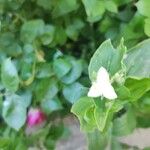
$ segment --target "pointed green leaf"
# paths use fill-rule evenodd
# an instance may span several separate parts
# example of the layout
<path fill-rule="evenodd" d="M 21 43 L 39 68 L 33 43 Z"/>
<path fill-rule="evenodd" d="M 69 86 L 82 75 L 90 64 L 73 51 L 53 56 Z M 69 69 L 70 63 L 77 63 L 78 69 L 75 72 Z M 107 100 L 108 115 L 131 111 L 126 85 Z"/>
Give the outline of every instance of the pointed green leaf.
<path fill-rule="evenodd" d="M 21 32 L 21 40 L 25 43 L 32 43 L 35 39 L 36 38 L 42 34 L 43 34 L 44 30 L 44 24 L 43 20 L 38 19 L 36 20 L 31 20 L 26 22 L 22 25 Z"/>
<path fill-rule="evenodd" d="M 61 78 L 65 75 L 70 71 L 72 66 L 69 61 L 65 60 L 67 59 L 58 58 L 60 59 L 55 59 L 53 65 L 54 72 L 55 72 L 58 78 Z"/>
<path fill-rule="evenodd" d="M 95 80 L 97 72 L 101 66 L 105 67 L 110 74 L 110 76 L 112 76 L 117 72 L 122 69 L 122 61 L 124 54 L 126 50 L 126 48 L 123 44 L 123 42 L 122 40 L 118 48 L 116 49 L 113 47 L 110 40 L 106 40 L 106 41 L 102 43 L 96 51 L 91 59 L 89 66 L 89 76 L 91 80 L 91 81 Z"/>
<path fill-rule="evenodd" d="M 42 110 L 46 113 L 49 114 L 53 112 L 54 111 L 61 110 L 63 108 L 61 103 L 59 99 L 58 98 L 54 98 L 52 99 L 47 99 L 43 101 L 42 100 L 41 106 Z"/>
<path fill-rule="evenodd" d="M 53 17 L 57 17 L 62 16 L 75 10 L 79 7 L 78 6 L 77 0 L 58 0 L 60 1 L 56 1 L 55 0 L 54 5 L 55 6 L 52 13 Z"/>
<path fill-rule="evenodd" d="M 63 90 L 63 94 L 66 99 L 71 103 L 73 104 L 73 103 L 79 99 L 87 94 L 87 88 L 84 87 L 84 86 L 77 82 L 74 83 L 67 86 L 65 86 L 65 88 Z"/>
<path fill-rule="evenodd" d="M 132 79 L 130 78 L 126 80 L 125 85 L 130 91 L 131 95 L 131 100 L 133 101 L 137 100 L 143 96 L 144 94 L 145 93 L 150 90 L 150 79 L 140 79 L 142 80 Z"/>
<path fill-rule="evenodd" d="M 61 78 L 61 80 L 63 83 L 70 84 L 74 82 L 81 76 L 82 70 L 82 60 L 76 60 L 73 58 L 68 58 L 68 59 L 70 62 L 72 66 L 72 68 L 65 76 Z"/>
<path fill-rule="evenodd" d="M 92 98 L 86 97 L 84 97 L 82 98 L 77 101 L 76 101 L 72 107 L 71 112 L 75 114 L 78 118 L 80 122 L 81 130 L 86 131 L 92 131 L 95 127 L 96 129 L 96 125 L 94 117 L 94 100 Z M 92 119 L 92 124 L 91 122 Z"/>
<path fill-rule="evenodd" d="M 83 3 L 85 8 L 86 13 L 88 18 L 87 18 L 89 22 L 94 22 L 99 21 L 102 17 L 105 11 L 105 5 L 103 1 L 95 0 L 90 1 L 92 0 L 82 0 Z"/>
<path fill-rule="evenodd" d="M 17 96 L 19 95 L 8 95 L 8 97 L 6 97 L 6 99 L 3 103 L 2 115 L 6 123 L 11 127 L 18 131 L 24 124 L 26 120 L 26 107 L 25 107 L 23 102 L 22 101 L 21 97 Z"/>
<path fill-rule="evenodd" d="M 140 43 L 136 45 L 136 46 L 132 48 L 128 51 L 127 56 L 125 60 L 125 62 L 127 69 L 127 77 L 135 78 L 139 79 L 144 78 L 149 78 L 150 76 L 150 47 L 149 49 L 150 45 L 150 39 L 147 39 Z"/>
<path fill-rule="evenodd" d="M 5 62 L 2 63 L 1 72 L 1 76 L 2 82 L 4 86 L 4 87 L 13 92 L 17 91 L 19 84 L 19 79 L 16 67 L 15 66 L 13 63 L 10 58 L 3 61 Z"/>
<path fill-rule="evenodd" d="M 57 80 L 54 78 L 49 78 L 51 79 L 47 78 L 43 78 L 45 79 L 40 79 L 42 80 L 38 81 L 35 89 L 35 93 L 36 99 L 37 101 L 41 101 L 47 99 L 45 100 L 49 100 L 55 97 L 58 91 L 58 87 Z"/>

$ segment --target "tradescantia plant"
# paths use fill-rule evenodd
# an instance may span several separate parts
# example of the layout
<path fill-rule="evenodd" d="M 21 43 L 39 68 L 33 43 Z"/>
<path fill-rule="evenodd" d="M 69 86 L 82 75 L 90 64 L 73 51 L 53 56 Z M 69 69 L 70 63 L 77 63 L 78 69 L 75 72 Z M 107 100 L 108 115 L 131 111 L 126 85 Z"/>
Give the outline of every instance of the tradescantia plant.
<path fill-rule="evenodd" d="M 89 142 L 89 150 L 98 149 L 105 149 L 109 145 L 110 149 L 123 149 L 124 145 L 121 145 L 116 139 L 120 136 L 124 136 L 133 132 L 136 127 L 140 126 L 142 116 L 147 115 L 144 119 L 149 119 L 149 111 L 144 112 L 144 106 L 142 110 L 141 107 L 142 105 L 148 107 L 149 103 L 145 104 L 145 95 L 148 103 L 150 99 L 148 95 L 150 88 L 150 64 L 149 60 L 150 56 L 150 39 L 147 39 L 131 49 L 127 50 L 123 43 L 123 40 L 121 40 L 120 45 L 116 48 L 113 47 L 110 40 L 107 40 L 100 45 L 100 46 L 96 51 L 91 59 L 88 70 L 89 70 L 89 75 L 92 85 L 87 96 L 81 98 L 73 105 L 71 110 L 78 118 L 80 122 L 81 128 L 87 135 Z M 110 78 L 109 82 L 108 74 Z"/>
<path fill-rule="evenodd" d="M 78 117 L 80 121 L 81 129 L 87 133 L 89 145 L 89 149 L 93 150 L 102 149 L 110 142 L 113 149 L 117 149 L 115 146 L 121 147 L 116 138 L 131 133 L 135 127 L 149 127 L 149 94 L 150 83 L 149 78 L 149 62 L 149 54 L 150 40 L 145 40 L 150 36 L 149 31 L 149 6 L 150 2 L 146 0 L 56 0 L 0 0 L 0 149 L 9 150 L 26 150 L 31 147 L 38 147 L 42 149 L 53 150 L 59 138 L 68 134 L 68 130 L 64 125 L 62 120 L 65 116 L 69 115 L 72 104 L 74 104 L 71 111 Z M 96 89 L 89 98 L 87 95 L 91 85 Z M 110 91 L 116 94 L 115 98 L 106 99 Z M 104 83 L 105 87 L 101 86 L 102 76 L 106 79 Z M 103 67 L 105 73 L 100 72 L 98 77 L 98 70 Z M 99 96 L 94 99 L 97 90 Z M 124 36 L 124 42 L 119 40 Z M 107 92 L 107 88 L 112 89 Z M 94 52 L 99 45 L 101 46 Z M 101 89 L 97 88 L 100 84 Z"/>

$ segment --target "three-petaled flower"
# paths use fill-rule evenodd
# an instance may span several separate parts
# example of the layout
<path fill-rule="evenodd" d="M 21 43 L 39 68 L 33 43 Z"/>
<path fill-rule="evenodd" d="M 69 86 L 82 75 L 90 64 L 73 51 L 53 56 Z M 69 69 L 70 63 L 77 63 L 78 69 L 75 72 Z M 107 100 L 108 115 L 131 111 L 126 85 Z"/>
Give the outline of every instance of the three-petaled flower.
<path fill-rule="evenodd" d="M 116 99 L 117 97 L 117 95 L 112 85 L 111 84 L 109 77 L 109 75 L 107 71 L 104 67 L 102 67 L 98 70 L 97 74 L 96 81 L 93 82 L 91 87 L 90 88 L 88 93 L 88 97 L 97 97 L 101 96 L 106 98 L 109 99 Z"/>

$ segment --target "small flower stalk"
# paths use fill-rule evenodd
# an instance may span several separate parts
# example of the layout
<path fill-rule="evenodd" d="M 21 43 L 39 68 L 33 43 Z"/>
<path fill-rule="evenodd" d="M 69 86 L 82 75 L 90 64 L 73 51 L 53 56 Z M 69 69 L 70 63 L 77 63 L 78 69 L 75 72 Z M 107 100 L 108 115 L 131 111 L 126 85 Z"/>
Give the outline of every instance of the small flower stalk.
<path fill-rule="evenodd" d="M 27 118 L 27 122 L 26 133 L 29 134 L 36 131 L 44 126 L 46 121 L 46 115 L 38 108 L 32 108 L 28 111 Z"/>

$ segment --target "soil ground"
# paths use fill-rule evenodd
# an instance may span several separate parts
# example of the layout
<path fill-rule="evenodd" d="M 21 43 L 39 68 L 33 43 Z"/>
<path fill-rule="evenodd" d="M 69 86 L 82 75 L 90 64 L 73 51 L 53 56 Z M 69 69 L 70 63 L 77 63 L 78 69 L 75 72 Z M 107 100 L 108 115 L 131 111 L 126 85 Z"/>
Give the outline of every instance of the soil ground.
<path fill-rule="evenodd" d="M 71 116 L 64 119 L 64 123 L 68 126 L 71 132 L 71 136 L 66 140 L 60 140 L 57 145 L 56 150 L 87 150 L 87 148 L 86 139 L 84 135 L 80 130 L 79 124 L 76 118 L 75 118 Z M 146 147 L 150 146 L 150 129 L 136 129 L 133 134 L 125 137 L 120 138 L 121 143 L 122 142 L 130 145 L 139 147 L 141 150 L 145 147 Z"/>

